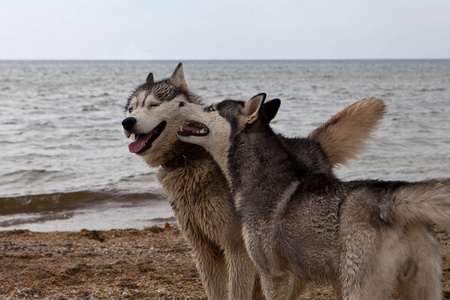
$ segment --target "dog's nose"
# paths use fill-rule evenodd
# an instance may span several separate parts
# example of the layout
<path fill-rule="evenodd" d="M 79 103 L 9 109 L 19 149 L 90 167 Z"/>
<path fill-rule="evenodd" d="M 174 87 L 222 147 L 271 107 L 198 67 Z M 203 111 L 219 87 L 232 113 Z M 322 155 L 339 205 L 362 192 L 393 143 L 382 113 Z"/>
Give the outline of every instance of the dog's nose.
<path fill-rule="evenodd" d="M 182 100 L 179 104 L 179 107 L 183 107 L 185 104 L 184 100 L 183 102 Z"/>
<path fill-rule="evenodd" d="M 132 117 L 127 117 L 122 121 L 122 125 L 124 129 L 129 130 L 131 130 L 135 125 L 137 121 L 136 118 Z"/>

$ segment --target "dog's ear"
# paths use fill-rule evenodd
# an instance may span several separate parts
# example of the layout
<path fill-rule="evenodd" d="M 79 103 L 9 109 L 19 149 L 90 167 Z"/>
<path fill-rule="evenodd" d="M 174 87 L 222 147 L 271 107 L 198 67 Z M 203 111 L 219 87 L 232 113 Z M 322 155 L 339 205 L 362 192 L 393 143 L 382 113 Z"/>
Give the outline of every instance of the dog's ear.
<path fill-rule="evenodd" d="M 264 115 L 267 121 L 270 122 L 276 115 L 278 111 L 281 104 L 281 103 L 280 99 L 272 99 L 271 101 L 265 102 L 262 108 L 262 112 Z"/>
<path fill-rule="evenodd" d="M 255 96 L 245 103 L 244 111 L 246 116 L 246 123 L 249 124 L 253 124 L 258 118 L 260 113 L 266 97 L 266 93 L 261 93 Z"/>
<path fill-rule="evenodd" d="M 154 83 L 154 78 L 153 73 L 149 73 L 146 80 L 146 84 L 151 85 L 155 84 Z"/>
<path fill-rule="evenodd" d="M 179 63 L 172 75 L 170 79 L 173 84 L 178 87 L 183 89 L 184 90 L 188 90 L 188 88 L 187 84 L 185 80 L 184 74 L 183 67 L 182 63 Z"/>

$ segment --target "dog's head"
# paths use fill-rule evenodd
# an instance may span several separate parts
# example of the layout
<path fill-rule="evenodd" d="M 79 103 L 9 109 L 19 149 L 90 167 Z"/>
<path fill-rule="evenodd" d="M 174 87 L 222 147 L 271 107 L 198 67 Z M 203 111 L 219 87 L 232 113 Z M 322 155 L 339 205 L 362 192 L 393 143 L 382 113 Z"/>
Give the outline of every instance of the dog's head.
<path fill-rule="evenodd" d="M 275 116 L 280 105 L 280 99 L 271 100 L 264 104 L 266 94 L 262 93 L 255 96 L 247 102 L 232 100 L 226 100 L 214 103 L 207 107 L 191 103 L 179 102 L 178 114 L 187 121 L 179 128 L 178 135 L 181 140 L 190 143 L 200 145 L 213 154 L 221 152 L 228 149 L 234 137 L 245 129 L 252 127 L 258 121 L 263 119 L 269 121 Z"/>
<path fill-rule="evenodd" d="M 175 70 L 170 78 L 155 82 L 152 72 L 149 74 L 145 83 L 138 86 L 128 99 L 125 112 L 125 118 L 122 122 L 123 129 L 125 135 L 133 140 L 129 145 L 129 151 L 142 157 L 150 166 L 157 167 L 169 160 L 178 154 L 184 149 L 185 145 L 178 140 L 176 133 L 182 121 L 177 112 L 179 102 L 194 102 L 199 103 L 199 101 L 189 90 L 184 77 L 182 64 L 180 63 Z"/>

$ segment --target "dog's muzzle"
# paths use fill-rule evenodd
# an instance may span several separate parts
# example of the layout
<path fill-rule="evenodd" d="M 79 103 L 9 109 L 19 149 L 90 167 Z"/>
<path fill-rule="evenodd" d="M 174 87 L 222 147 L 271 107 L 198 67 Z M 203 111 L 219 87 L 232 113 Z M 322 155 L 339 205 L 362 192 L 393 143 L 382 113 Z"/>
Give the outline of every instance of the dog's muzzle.
<path fill-rule="evenodd" d="M 137 119 L 133 117 L 126 117 L 122 122 L 122 127 L 123 125 L 125 135 L 129 138 L 134 133 L 134 141 L 129 144 L 129 151 L 132 153 L 140 154 L 151 148 L 152 144 L 161 134 L 165 128 L 167 122 L 163 121 L 161 122 L 149 132 L 138 132 L 136 129 Z"/>

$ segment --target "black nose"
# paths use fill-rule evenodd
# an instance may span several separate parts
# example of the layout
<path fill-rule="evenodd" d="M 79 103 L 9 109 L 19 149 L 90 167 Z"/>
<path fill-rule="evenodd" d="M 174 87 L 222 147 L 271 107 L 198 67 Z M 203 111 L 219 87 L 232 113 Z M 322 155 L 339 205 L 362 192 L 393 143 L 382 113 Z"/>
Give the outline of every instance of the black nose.
<path fill-rule="evenodd" d="M 122 125 L 124 129 L 129 130 L 131 130 L 135 125 L 137 121 L 134 117 L 129 117 L 125 118 L 122 122 Z"/>
<path fill-rule="evenodd" d="M 184 100 L 183 102 L 182 100 L 179 104 L 179 107 L 183 107 L 185 104 Z"/>

